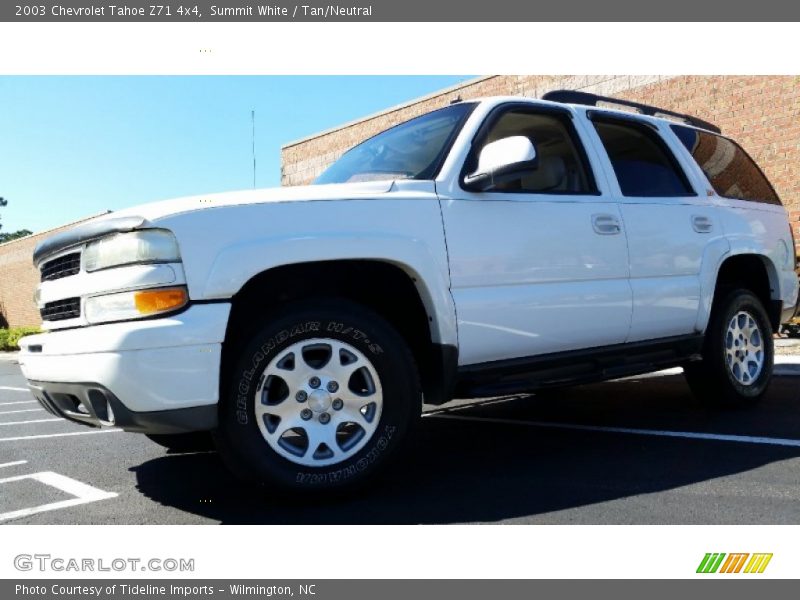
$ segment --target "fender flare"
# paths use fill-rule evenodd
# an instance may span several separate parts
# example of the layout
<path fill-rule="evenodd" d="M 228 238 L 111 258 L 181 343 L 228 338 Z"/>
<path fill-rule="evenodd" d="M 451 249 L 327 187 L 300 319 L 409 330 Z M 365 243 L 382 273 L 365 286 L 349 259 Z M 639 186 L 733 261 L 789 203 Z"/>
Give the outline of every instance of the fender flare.
<path fill-rule="evenodd" d="M 704 332 L 709 322 L 714 296 L 717 290 L 717 284 L 721 268 L 726 261 L 739 256 L 752 256 L 760 259 L 764 266 L 770 288 L 770 296 L 772 300 L 778 300 L 780 287 L 778 271 L 775 265 L 767 254 L 749 249 L 731 247 L 726 241 L 728 248 L 724 253 L 721 248 L 714 244 L 710 244 L 707 248 L 703 260 L 703 266 L 709 266 L 701 272 L 701 300 L 699 313 L 695 327 L 697 332 Z M 772 307 L 766 306 L 768 311 Z"/>
<path fill-rule="evenodd" d="M 383 262 L 397 266 L 412 279 L 430 319 L 432 343 L 457 345 L 457 331 L 455 307 L 449 288 L 449 274 L 446 263 L 437 260 L 422 240 L 406 236 L 383 234 L 374 236 L 342 234 L 320 236 L 316 234 L 293 234 L 246 241 L 227 247 L 218 254 L 213 263 L 205 282 L 202 297 L 209 300 L 231 298 L 254 277 L 277 267 L 340 260 L 354 260 Z"/>

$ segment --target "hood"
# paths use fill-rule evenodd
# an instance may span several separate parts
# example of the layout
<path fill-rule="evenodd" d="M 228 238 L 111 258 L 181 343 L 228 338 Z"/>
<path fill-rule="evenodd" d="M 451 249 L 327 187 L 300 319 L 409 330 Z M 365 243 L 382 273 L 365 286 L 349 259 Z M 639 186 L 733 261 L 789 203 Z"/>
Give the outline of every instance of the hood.
<path fill-rule="evenodd" d="M 87 221 L 73 228 L 44 239 L 34 248 L 33 261 L 37 265 L 45 258 L 64 249 L 113 233 L 131 231 L 169 216 L 194 211 L 227 206 L 290 202 L 365 199 L 390 192 L 395 182 L 391 180 L 373 182 L 270 188 L 187 197 L 145 204 L 109 213 Z"/>
<path fill-rule="evenodd" d="M 93 221 L 100 221 L 125 217 L 142 217 L 148 221 L 153 221 L 169 216 L 181 213 L 225 206 L 289 202 L 318 201 L 366 198 L 389 192 L 393 186 L 393 180 L 338 184 L 279 187 L 219 193 L 185 197 L 143 204 L 103 215 Z"/>

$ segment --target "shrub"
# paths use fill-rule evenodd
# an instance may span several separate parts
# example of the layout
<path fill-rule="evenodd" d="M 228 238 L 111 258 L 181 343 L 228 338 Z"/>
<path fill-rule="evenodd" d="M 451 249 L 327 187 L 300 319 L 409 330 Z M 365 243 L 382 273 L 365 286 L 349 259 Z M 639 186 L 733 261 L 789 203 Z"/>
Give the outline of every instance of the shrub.
<path fill-rule="evenodd" d="M 12 351 L 19 350 L 18 342 L 24 336 L 32 334 L 39 333 L 41 330 L 35 327 L 18 327 L 20 328 L 4 329 L 0 329 L 0 351 Z"/>

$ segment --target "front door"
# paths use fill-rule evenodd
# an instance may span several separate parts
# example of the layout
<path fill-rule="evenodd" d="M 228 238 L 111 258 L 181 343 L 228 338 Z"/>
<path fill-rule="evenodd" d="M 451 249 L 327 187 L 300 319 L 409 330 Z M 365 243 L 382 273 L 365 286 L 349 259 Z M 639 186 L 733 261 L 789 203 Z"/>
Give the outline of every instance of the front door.
<path fill-rule="evenodd" d="M 464 172 L 473 166 L 481 147 L 500 138 L 523 135 L 535 142 L 539 165 L 519 180 L 501 184 L 487 192 L 469 192 L 458 186 L 440 192 L 451 273 L 451 286 L 457 312 L 460 350 L 459 363 L 465 365 L 623 343 L 630 329 L 632 298 L 629 279 L 627 239 L 619 206 L 599 190 L 607 185 L 604 179 L 596 180 L 592 164 L 597 159 L 588 155 L 567 111 L 513 104 L 498 109 L 476 139 Z"/>

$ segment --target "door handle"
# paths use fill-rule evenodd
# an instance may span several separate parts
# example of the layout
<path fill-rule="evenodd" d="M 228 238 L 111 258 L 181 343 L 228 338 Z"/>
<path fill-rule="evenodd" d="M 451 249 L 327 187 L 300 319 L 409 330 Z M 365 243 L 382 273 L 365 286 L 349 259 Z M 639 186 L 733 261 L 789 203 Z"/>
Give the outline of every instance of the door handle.
<path fill-rule="evenodd" d="M 708 217 L 703 215 L 692 215 L 692 225 L 694 230 L 699 233 L 707 233 L 711 232 L 713 228 L 713 224 L 712 220 Z"/>
<path fill-rule="evenodd" d="M 592 216 L 592 225 L 595 232 L 601 235 L 615 235 L 621 233 L 621 226 L 617 217 L 609 214 L 596 214 Z"/>

